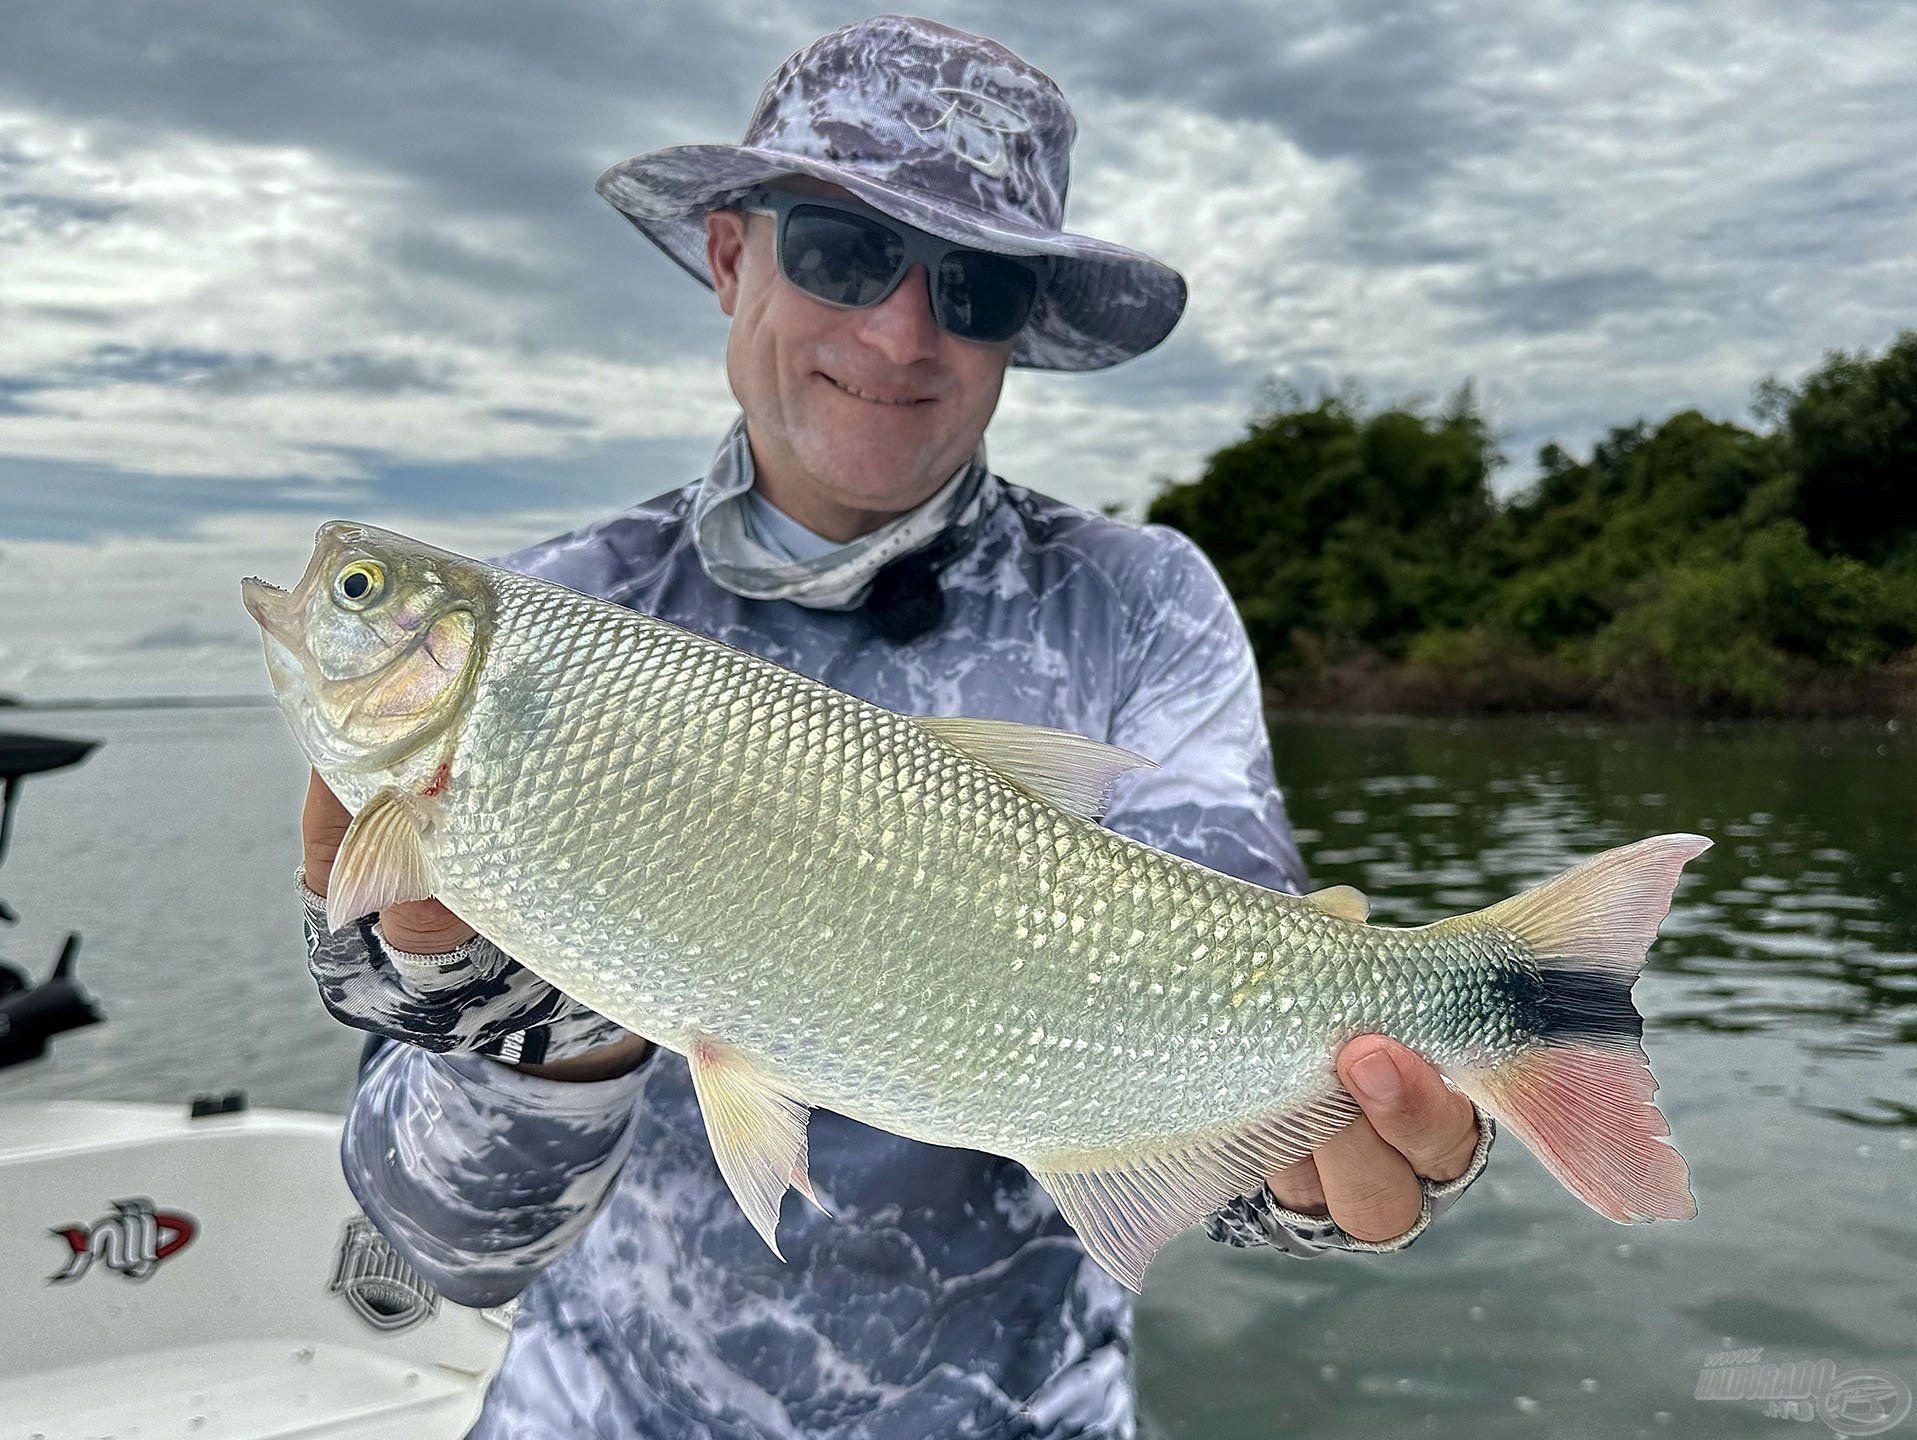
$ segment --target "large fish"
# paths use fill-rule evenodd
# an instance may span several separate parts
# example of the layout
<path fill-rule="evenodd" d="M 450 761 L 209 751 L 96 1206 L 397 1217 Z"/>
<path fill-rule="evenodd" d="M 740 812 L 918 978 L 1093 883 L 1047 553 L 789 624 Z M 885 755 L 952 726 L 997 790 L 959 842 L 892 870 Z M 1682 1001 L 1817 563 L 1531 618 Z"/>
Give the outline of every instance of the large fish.
<path fill-rule="evenodd" d="M 328 919 L 335 927 L 393 902 L 434 895 L 520 962 L 578 1000 L 687 1059 L 719 1170 L 769 1246 L 788 1187 L 807 1194 L 806 1115 L 821 1106 L 917 1140 L 1007 1155 L 1031 1170 L 1100 1263 L 1131 1287 L 1165 1241 L 1333 1135 L 1359 1113 L 1332 1063 L 1348 1037 L 1383 1032 L 1418 1051 L 1526 1143 L 1572 1193 L 1617 1222 L 1694 1216 L 1685 1163 L 1667 1142 L 1630 992 L 1684 865 L 1711 842 L 1669 835 L 1608 851 L 1516 898 L 1410 930 L 1367 924 L 1365 898 L 1346 886 L 1300 898 L 1255 886 L 1118 835 L 1095 823 L 1115 777 L 1150 760 L 1078 735 L 1003 721 L 899 714 L 670 623 L 364 525 L 326 524 L 294 590 L 245 581 L 280 704 L 307 757 L 355 815 L 331 877 Z"/>

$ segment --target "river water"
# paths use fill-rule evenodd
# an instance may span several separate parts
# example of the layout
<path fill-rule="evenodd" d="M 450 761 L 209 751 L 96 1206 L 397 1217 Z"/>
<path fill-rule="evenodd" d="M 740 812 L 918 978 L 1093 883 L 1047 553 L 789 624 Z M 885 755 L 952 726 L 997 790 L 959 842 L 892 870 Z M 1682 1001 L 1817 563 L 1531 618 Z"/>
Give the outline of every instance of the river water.
<path fill-rule="evenodd" d="M 1761 1348 L 1766 1362 L 1823 1360 L 1917 1384 L 1917 787 L 1917 742 L 1885 727 L 1695 729 L 1508 721 L 1459 723 L 1273 719 L 1278 768 L 1316 883 L 1358 885 L 1380 924 L 1415 924 L 1493 902 L 1603 847 L 1668 830 L 1702 831 L 1719 844 L 1691 866 L 1638 995 L 1665 1112 L 1690 1163 L 1702 1214 L 1690 1224 L 1619 1228 L 1583 1209 L 1510 1137 L 1501 1138 L 1485 1177 L 1415 1248 L 1394 1256 L 1330 1255 L 1309 1263 L 1183 1237 L 1154 1265 L 1138 1313 L 1140 1394 L 1157 1428 L 1174 1440 L 1278 1436 L 1724 1436 L 1829 1434 L 1740 1401 L 1695 1398 L 1701 1369 L 1716 1353 Z M 111 1023 L 61 1040 L 47 1061 L 0 1074 L 0 1102 L 59 1096 L 177 1101 L 198 1092 L 244 1086 L 255 1104 L 339 1110 L 349 1096 L 358 1041 L 317 1005 L 295 940 L 289 886 L 303 773 L 276 712 L 267 708 L 5 713 L 0 726 L 104 739 L 84 768 L 28 784 L 0 893 L 24 913 L 0 952 L 44 974 L 67 926 L 85 933 L 80 969 Z"/>

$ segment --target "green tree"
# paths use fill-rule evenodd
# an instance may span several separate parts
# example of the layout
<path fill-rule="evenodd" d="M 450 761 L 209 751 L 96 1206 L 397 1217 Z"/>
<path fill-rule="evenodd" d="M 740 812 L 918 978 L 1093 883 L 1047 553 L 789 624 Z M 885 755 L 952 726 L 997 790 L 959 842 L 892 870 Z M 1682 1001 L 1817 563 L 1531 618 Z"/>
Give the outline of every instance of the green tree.
<path fill-rule="evenodd" d="M 1759 396 L 1774 409 L 1782 402 L 1801 489 L 1801 513 L 1810 542 L 1822 551 L 1852 555 L 1877 564 L 1897 558 L 1917 564 L 1917 532 L 1917 331 L 1904 331 L 1881 358 L 1833 350 L 1793 393 L 1767 381 Z"/>
<path fill-rule="evenodd" d="M 1431 620 L 1463 616 L 1483 587 L 1482 553 L 1471 543 L 1493 514 L 1487 478 L 1500 459 L 1467 384 L 1435 419 L 1399 408 L 1363 417 L 1347 396 L 1325 396 L 1308 406 L 1291 391 L 1271 391 L 1273 408 L 1253 422 L 1242 440 L 1213 454 L 1198 481 L 1166 490 L 1153 501 L 1147 518 L 1184 530 L 1211 556 L 1239 602 L 1262 662 L 1281 665 L 1296 659 L 1299 636 L 1397 654 Z"/>
<path fill-rule="evenodd" d="M 1582 461 L 1556 443 L 1541 448 L 1536 483 L 1500 505 L 1488 485 L 1501 459 L 1468 381 L 1433 416 L 1406 404 L 1370 413 L 1355 386 L 1311 401 L 1273 385 L 1242 439 L 1212 455 L 1198 481 L 1162 491 L 1147 518 L 1183 529 L 1211 555 L 1235 595 L 1268 674 L 1330 674 L 1347 665 L 1397 665 L 1410 694 L 1478 692 L 1486 705 L 1561 704 L 1579 694 L 1589 703 L 1751 713 L 1818 704 L 1819 689 L 1844 678 L 1917 672 L 1917 331 L 1905 333 L 1880 358 L 1832 353 L 1794 389 L 1767 379 L 1756 392 L 1761 431 L 1683 410 L 1654 425 L 1642 419 L 1610 430 Z"/>

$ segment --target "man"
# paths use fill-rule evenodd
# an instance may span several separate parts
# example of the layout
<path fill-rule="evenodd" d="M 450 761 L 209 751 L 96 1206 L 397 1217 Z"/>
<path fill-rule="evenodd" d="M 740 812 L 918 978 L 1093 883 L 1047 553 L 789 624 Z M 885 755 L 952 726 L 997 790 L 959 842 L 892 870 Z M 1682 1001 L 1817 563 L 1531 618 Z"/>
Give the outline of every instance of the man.
<path fill-rule="evenodd" d="M 701 480 L 500 562 L 671 619 L 903 712 L 988 716 L 1068 728 L 1139 751 L 1159 765 L 1121 780 L 1105 823 L 1137 838 L 1255 882 L 1296 890 L 1306 882 L 1275 785 L 1246 635 L 1213 569 L 1182 535 L 1098 517 L 992 476 L 981 443 L 1008 365 L 1091 370 L 1143 353 L 1170 331 L 1185 301 L 1180 277 L 1143 255 L 1059 230 L 1073 120 L 1051 80 L 992 41 L 891 15 L 835 32 L 792 57 L 769 81 L 742 146 L 683 146 L 626 161 L 599 188 L 639 229 L 714 290 L 731 323 L 726 367 L 743 413 Z M 684 1063 L 557 994 L 432 901 L 398 906 L 330 938 L 316 918 L 347 813 L 315 778 L 305 819 L 308 936 L 315 976 L 335 1015 L 397 1043 L 371 1048 L 343 1141 L 348 1180 L 373 1221 L 445 1294 L 467 1304 L 521 1297 L 513 1340 L 475 1435 L 1120 1437 L 1132 1434 L 1128 1294 L 1092 1262 L 1037 1185 L 1013 1162 L 911 1142 L 821 1111 L 810 1122 L 810 1175 L 833 1215 L 788 1204 L 773 1257 L 732 1200 L 711 1158 Z M 1338 1066 L 1367 1116 L 1211 1223 L 1216 1237 L 1292 1250 L 1402 1248 L 1482 1169 L 1491 1127 L 1410 1052 L 1374 1036 L 1346 1045 Z"/>

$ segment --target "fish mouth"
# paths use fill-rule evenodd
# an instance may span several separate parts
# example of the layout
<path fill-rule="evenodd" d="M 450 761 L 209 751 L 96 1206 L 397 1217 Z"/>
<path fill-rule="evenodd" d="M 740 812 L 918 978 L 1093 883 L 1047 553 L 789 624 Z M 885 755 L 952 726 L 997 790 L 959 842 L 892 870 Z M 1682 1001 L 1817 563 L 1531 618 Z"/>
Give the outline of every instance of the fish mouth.
<path fill-rule="evenodd" d="M 254 576 L 242 580 L 242 599 L 247 610 L 262 629 L 267 672 L 276 698 L 291 716 L 299 708 L 302 697 L 309 693 L 307 657 L 302 639 L 303 625 L 296 595 Z M 301 723 L 295 721 L 297 734 Z"/>
<path fill-rule="evenodd" d="M 247 577 L 242 582 L 242 597 L 245 607 L 262 629 L 267 666 L 276 696 L 284 702 L 291 693 L 305 688 L 305 667 L 302 647 L 298 642 L 299 624 L 294 594 L 255 577 Z"/>
<path fill-rule="evenodd" d="M 242 599 L 246 609 L 269 636 L 289 648 L 293 648 L 297 632 L 297 617 L 292 593 L 256 577 L 247 577 L 242 582 Z"/>

